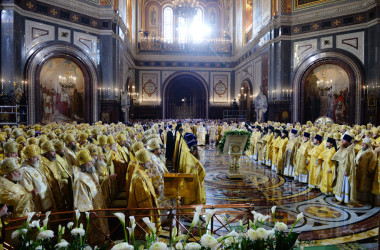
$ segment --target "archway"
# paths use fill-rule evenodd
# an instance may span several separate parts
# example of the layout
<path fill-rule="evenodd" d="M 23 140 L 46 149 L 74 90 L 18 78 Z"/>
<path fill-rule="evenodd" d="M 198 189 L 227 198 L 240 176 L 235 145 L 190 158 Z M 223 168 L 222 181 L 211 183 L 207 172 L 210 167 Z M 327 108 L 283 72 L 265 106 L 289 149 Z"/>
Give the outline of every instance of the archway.
<path fill-rule="evenodd" d="M 293 107 L 293 121 L 299 121 L 304 124 L 307 120 L 313 121 L 322 116 L 327 116 L 331 118 L 336 122 L 349 124 L 360 123 L 361 119 L 361 91 L 363 83 L 363 75 L 360 63 L 356 60 L 347 55 L 333 51 L 326 51 L 321 53 L 313 54 L 301 63 L 295 73 L 294 78 Z"/>
<path fill-rule="evenodd" d="M 43 122 L 43 115 L 41 102 L 44 94 L 41 88 L 41 72 L 44 66 L 45 65 L 53 60 L 63 60 L 69 63 L 74 68 L 76 72 L 83 74 L 83 88 L 82 99 L 83 109 L 76 109 L 76 115 L 80 118 L 72 120 L 82 121 L 91 123 L 98 119 L 98 101 L 97 90 L 98 82 L 96 68 L 90 58 L 80 49 L 74 46 L 67 46 L 67 44 L 61 43 L 55 44 L 39 48 L 30 56 L 27 62 L 25 70 L 26 79 L 28 80 L 28 95 L 30 124 L 31 123 Z M 56 79 L 52 79 L 52 84 L 56 84 L 55 88 L 60 88 L 60 84 L 59 74 L 57 74 Z M 54 96 L 52 96 L 52 103 L 57 103 L 58 91 L 56 91 Z M 74 98 L 74 96 L 70 96 L 67 98 Z M 68 82 L 66 85 L 73 85 Z"/>
<path fill-rule="evenodd" d="M 163 96 L 163 101 L 164 105 L 163 112 L 163 117 L 167 119 L 175 119 L 198 118 L 207 118 L 208 98 L 207 99 L 208 93 L 205 84 L 199 76 L 193 73 L 178 73 L 168 78 L 164 85 Z"/>

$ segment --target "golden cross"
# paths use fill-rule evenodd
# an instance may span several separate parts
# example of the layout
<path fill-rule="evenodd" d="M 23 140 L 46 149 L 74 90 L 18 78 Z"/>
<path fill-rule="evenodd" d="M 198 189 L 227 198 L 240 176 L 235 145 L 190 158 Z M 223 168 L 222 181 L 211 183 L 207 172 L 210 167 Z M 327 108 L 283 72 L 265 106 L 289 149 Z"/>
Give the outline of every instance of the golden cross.
<path fill-rule="evenodd" d="M 359 22 L 363 21 L 364 17 L 362 16 L 358 16 L 357 19 Z"/>
<path fill-rule="evenodd" d="M 31 3 L 33 2 L 27 2 L 26 6 L 30 9 L 31 9 L 35 6 Z"/>
<path fill-rule="evenodd" d="M 335 20 L 334 23 L 337 27 L 341 22 L 340 20 Z"/>
<path fill-rule="evenodd" d="M 77 15 L 75 15 L 72 17 L 74 21 L 78 21 L 78 19 L 79 19 Z"/>
<path fill-rule="evenodd" d="M 57 13 L 57 10 L 53 9 L 50 11 L 54 16 L 57 15 L 58 11 Z"/>
<path fill-rule="evenodd" d="M 314 24 L 313 26 L 315 30 L 319 28 L 319 24 L 315 23 L 317 24 Z"/>
<path fill-rule="evenodd" d="M 97 25 L 97 21 L 93 20 L 92 23 L 92 24 L 95 28 Z"/>
<path fill-rule="evenodd" d="M 298 27 L 297 26 L 294 30 L 295 33 L 298 33 L 300 31 Z"/>

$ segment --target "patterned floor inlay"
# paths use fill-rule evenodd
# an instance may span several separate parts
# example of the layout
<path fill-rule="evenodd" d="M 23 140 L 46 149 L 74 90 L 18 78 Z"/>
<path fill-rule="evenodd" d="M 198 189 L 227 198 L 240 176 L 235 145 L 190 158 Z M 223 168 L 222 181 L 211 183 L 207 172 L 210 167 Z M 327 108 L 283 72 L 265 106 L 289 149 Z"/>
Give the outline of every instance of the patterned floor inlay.
<path fill-rule="evenodd" d="M 339 205 L 334 202 L 332 197 L 325 196 L 318 190 L 314 189 L 310 189 L 304 184 L 297 183 L 291 178 L 283 177 L 279 176 L 266 167 L 244 158 L 241 164 L 241 172 L 245 176 L 244 180 L 231 180 L 227 178 L 229 157 L 218 152 L 213 147 L 203 147 L 199 149 L 200 153 L 201 161 L 206 170 L 207 174 L 205 179 L 207 204 L 223 204 L 252 203 L 255 207 L 255 211 L 265 214 L 271 214 L 270 210 L 272 206 L 277 206 L 277 210 L 276 219 L 285 223 L 290 227 L 294 222 L 298 213 L 303 212 L 305 216 L 295 227 L 295 231 L 301 232 L 301 240 L 313 241 L 316 245 L 335 244 L 357 241 L 373 237 L 377 234 L 378 230 L 379 214 L 380 208 L 367 203 L 361 207 L 351 207 Z"/>

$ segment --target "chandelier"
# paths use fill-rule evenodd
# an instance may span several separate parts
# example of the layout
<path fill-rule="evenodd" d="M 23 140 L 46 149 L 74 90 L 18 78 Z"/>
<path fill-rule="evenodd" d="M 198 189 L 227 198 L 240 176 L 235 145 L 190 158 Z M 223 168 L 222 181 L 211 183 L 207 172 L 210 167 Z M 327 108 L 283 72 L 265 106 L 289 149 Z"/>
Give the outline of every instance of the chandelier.
<path fill-rule="evenodd" d="M 194 0 L 174 0 L 172 4 L 173 4 L 174 13 L 178 16 L 186 19 L 190 19 L 194 17 L 197 13 L 197 8 L 199 5 L 198 1 Z"/>
<path fill-rule="evenodd" d="M 66 89 L 70 89 L 75 87 L 76 83 L 76 78 L 75 76 L 71 76 L 69 72 L 66 72 L 66 75 L 64 76 L 59 75 L 59 84 L 62 88 Z"/>
<path fill-rule="evenodd" d="M 317 86 L 318 90 L 323 91 L 328 91 L 332 89 L 332 83 L 333 83 L 332 79 L 328 80 L 327 81 L 326 68 L 326 62 L 324 62 L 323 67 L 322 76 L 322 80 L 318 80 L 317 82 Z"/>

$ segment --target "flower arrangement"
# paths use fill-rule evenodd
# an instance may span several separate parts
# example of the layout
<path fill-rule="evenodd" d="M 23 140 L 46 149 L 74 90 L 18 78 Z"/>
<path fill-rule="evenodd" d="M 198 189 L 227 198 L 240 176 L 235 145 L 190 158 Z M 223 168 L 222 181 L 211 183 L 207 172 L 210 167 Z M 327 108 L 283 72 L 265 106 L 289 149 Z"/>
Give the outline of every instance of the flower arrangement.
<path fill-rule="evenodd" d="M 258 213 L 254 211 L 252 213 L 254 220 L 245 225 L 240 219 L 238 226 L 232 227 L 225 214 L 220 215 L 226 220 L 229 231 L 226 235 L 216 238 L 209 229 L 209 225 L 216 212 L 216 209 L 208 209 L 205 213 L 204 231 L 202 231 L 200 217 L 202 206 L 198 206 L 195 210 L 194 216 L 187 234 L 185 235 L 181 234 L 175 226 L 172 230 L 172 236 L 168 243 L 160 241 L 157 234 L 156 225 L 150 221 L 149 217 L 145 217 L 141 220 L 147 225 L 149 232 L 146 234 L 145 241 L 142 245 L 135 242 L 134 231 L 137 225 L 133 216 L 129 217 L 129 227 L 126 226 L 125 218 L 125 214 L 119 213 L 114 214 L 119 220 L 122 226 L 124 233 L 124 239 L 119 243 L 113 246 L 111 250 L 214 250 L 218 249 L 239 250 L 262 249 L 294 249 L 300 244 L 298 240 L 299 233 L 293 232 L 295 225 L 304 218 L 302 213 L 298 214 L 297 218 L 293 225 L 288 233 L 284 232 L 289 228 L 284 222 L 276 222 L 275 216 L 276 206 L 272 207 L 272 215 L 274 226 L 271 230 L 266 229 L 262 226 L 270 226 L 265 222 L 271 218 L 271 216 Z M 26 223 L 17 230 L 12 233 L 12 238 L 18 240 L 17 249 L 93 249 L 86 242 L 90 218 L 89 213 L 86 212 L 87 225 L 85 230 L 82 223 L 79 225 L 80 212 L 76 210 L 76 227 L 73 228 L 75 222 L 69 222 L 67 228 L 70 232 L 68 241 L 63 239 L 65 232 L 65 227 L 59 226 L 57 237 L 55 237 L 54 232 L 47 227 L 50 213 L 46 214 L 42 228 L 39 221 L 30 221 L 35 213 L 29 213 Z M 200 239 L 199 242 L 188 242 L 191 231 L 198 226 Z M 95 249 L 107 249 L 107 245 L 100 248 L 95 246 Z"/>
<path fill-rule="evenodd" d="M 70 232 L 69 237 L 71 241 L 67 241 L 62 237 L 65 235 L 66 227 L 59 225 L 58 228 L 57 237 L 53 231 L 48 229 L 48 224 L 50 212 L 46 212 L 42 227 L 39 220 L 31 221 L 35 213 L 28 213 L 27 221 L 20 227 L 12 233 L 11 237 L 15 241 L 17 249 L 25 250 L 26 249 L 31 250 L 40 249 L 44 249 L 48 250 L 53 249 L 63 249 L 67 250 L 78 249 L 83 249 L 87 250 L 92 248 L 86 243 L 86 239 L 89 227 L 90 216 L 90 212 L 85 212 L 86 216 L 87 225 L 85 230 L 82 223 L 79 226 L 80 212 L 76 209 L 76 227 L 73 228 L 75 222 L 70 222 L 67 224 L 67 228 Z M 96 249 L 107 249 L 107 245 L 102 247 L 96 247 Z"/>
<path fill-rule="evenodd" d="M 248 135 L 247 143 L 246 144 L 244 148 L 244 152 L 245 151 L 250 147 L 250 140 L 252 133 L 248 131 L 242 130 L 233 130 L 231 131 L 226 131 L 223 136 L 221 140 L 218 144 L 218 148 L 220 152 L 223 152 L 225 142 L 228 135 Z"/>

